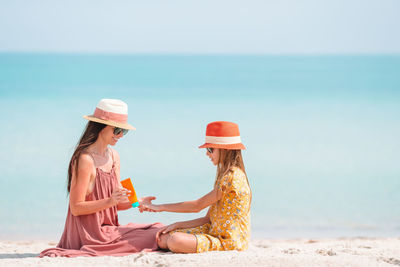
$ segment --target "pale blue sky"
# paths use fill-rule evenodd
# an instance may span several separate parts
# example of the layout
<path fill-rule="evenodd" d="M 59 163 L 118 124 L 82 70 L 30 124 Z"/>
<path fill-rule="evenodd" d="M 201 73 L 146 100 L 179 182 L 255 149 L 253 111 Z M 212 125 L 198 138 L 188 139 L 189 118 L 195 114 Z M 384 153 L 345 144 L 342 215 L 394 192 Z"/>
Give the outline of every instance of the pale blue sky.
<path fill-rule="evenodd" d="M 378 0 L 374 1 L 348 0 L 323 1 L 319 0 L 281 0 L 277 1 L 261 0 L 223 0 L 219 1 L 211 0 L 194 1 L 182 0 L 156 1 L 118 0 L 113 1 L 93 0 L 80 1 L 74 0 L 63 1 L 45 0 L 36 1 L 2 0 L 0 4 L 0 51 L 78 52 L 135 53 L 265 53 L 269 54 L 290 53 L 400 53 L 400 0 Z"/>

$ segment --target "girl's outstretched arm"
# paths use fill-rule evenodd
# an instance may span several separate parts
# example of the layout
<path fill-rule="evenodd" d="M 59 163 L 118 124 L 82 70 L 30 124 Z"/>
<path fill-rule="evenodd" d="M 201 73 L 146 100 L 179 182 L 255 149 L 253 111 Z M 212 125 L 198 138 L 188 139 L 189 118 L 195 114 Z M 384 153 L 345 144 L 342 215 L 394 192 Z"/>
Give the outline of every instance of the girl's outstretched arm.
<path fill-rule="evenodd" d="M 155 205 L 157 204 L 145 205 L 146 210 L 157 212 L 166 211 L 170 212 L 189 213 L 199 212 L 205 208 L 216 202 L 222 198 L 222 192 L 215 188 L 207 194 L 197 200 L 181 202 L 177 203 L 163 204 Z"/>

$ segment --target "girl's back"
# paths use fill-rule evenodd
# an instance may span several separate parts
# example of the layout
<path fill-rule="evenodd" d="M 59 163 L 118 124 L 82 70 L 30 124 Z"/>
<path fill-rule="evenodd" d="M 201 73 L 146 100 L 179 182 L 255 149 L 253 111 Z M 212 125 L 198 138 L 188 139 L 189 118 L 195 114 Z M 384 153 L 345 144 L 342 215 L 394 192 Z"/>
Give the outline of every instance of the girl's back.
<path fill-rule="evenodd" d="M 211 225 L 210 230 L 210 234 L 221 237 L 220 239 L 225 250 L 243 250 L 247 249 L 250 236 L 250 212 L 251 192 L 244 172 L 239 167 L 233 167 L 229 172 L 216 181 L 216 186 L 222 193 L 222 198 L 217 202 L 211 206 L 210 213 L 210 221 Z"/>

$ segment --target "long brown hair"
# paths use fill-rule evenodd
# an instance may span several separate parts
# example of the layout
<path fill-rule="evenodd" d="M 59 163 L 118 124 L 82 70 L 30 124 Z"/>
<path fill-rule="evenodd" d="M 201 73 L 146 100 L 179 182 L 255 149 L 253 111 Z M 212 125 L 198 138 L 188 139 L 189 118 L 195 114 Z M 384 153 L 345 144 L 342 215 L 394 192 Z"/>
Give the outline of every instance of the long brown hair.
<path fill-rule="evenodd" d="M 75 170 L 75 175 L 77 175 L 78 170 L 79 158 L 82 153 L 86 149 L 97 140 L 98 137 L 101 130 L 105 128 L 107 125 L 100 123 L 89 121 L 87 124 L 85 129 L 80 139 L 75 148 L 75 150 L 72 156 L 69 164 L 68 173 L 68 183 L 67 187 L 68 193 L 70 192 L 71 182 L 72 178 L 73 170 Z"/>
<path fill-rule="evenodd" d="M 225 175 L 233 171 L 232 167 L 237 167 L 243 171 L 246 177 L 247 183 L 249 187 L 250 191 L 250 201 L 251 203 L 252 194 L 250 186 L 245 169 L 241 152 L 241 150 L 235 150 L 219 149 L 219 160 L 217 168 L 217 172 L 216 183 L 220 179 Z"/>

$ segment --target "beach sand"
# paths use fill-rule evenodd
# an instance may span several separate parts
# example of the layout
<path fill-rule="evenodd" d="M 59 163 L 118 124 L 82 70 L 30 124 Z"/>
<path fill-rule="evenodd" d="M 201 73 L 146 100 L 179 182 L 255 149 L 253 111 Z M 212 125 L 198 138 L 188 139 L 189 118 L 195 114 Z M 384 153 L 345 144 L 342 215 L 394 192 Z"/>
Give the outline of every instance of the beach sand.
<path fill-rule="evenodd" d="M 212 252 L 197 254 L 177 254 L 162 252 L 139 253 L 121 257 L 88 257 L 66 258 L 37 258 L 38 253 L 47 248 L 56 246 L 56 242 L 40 241 L 0 241 L 0 266 L 130 266 L 247 266 L 353 266 L 400 266 L 400 238 L 338 238 L 336 239 L 272 239 L 252 240 L 249 249 L 243 252 L 234 251 Z"/>

